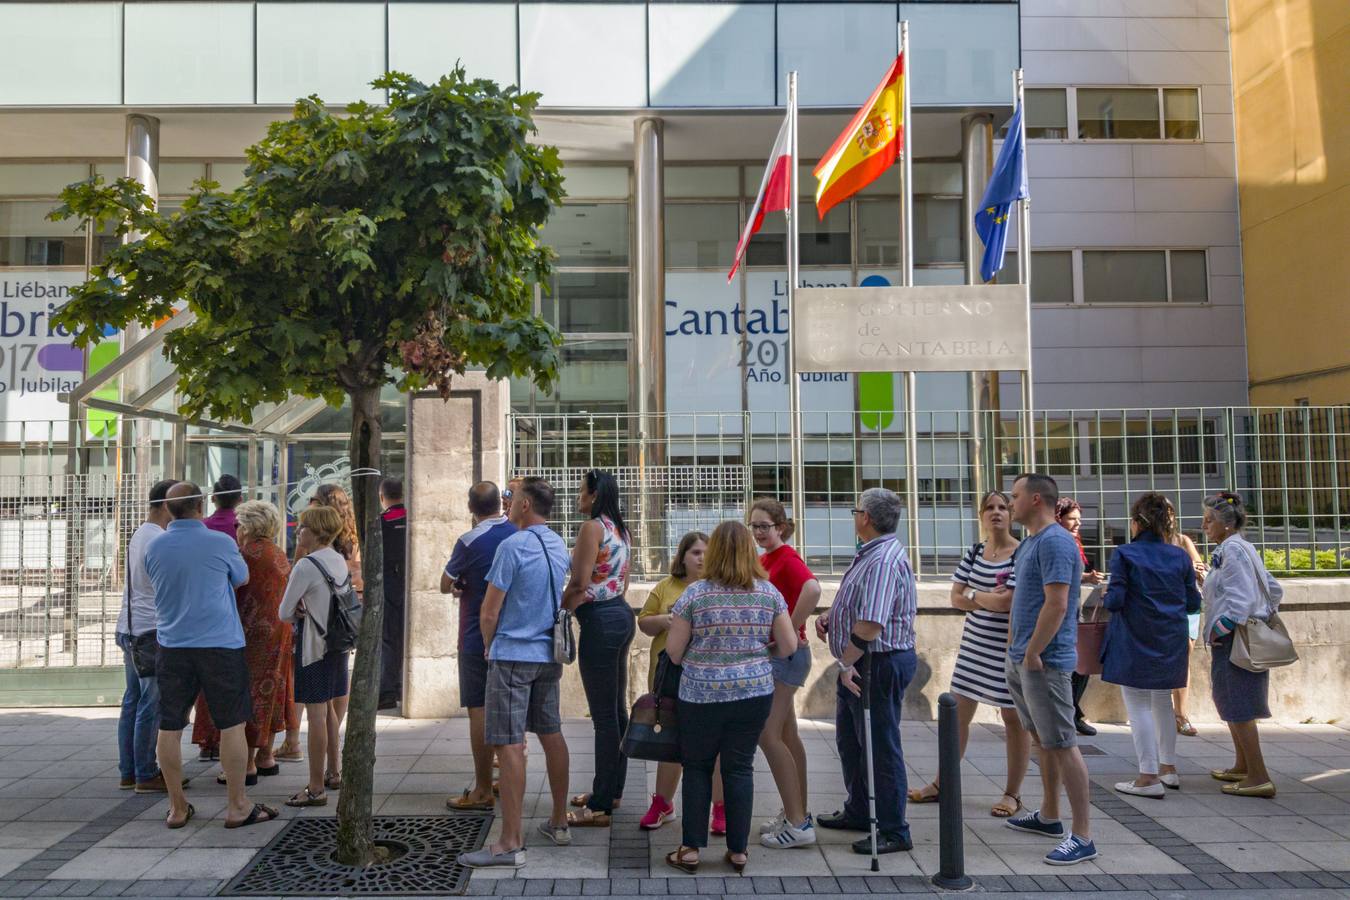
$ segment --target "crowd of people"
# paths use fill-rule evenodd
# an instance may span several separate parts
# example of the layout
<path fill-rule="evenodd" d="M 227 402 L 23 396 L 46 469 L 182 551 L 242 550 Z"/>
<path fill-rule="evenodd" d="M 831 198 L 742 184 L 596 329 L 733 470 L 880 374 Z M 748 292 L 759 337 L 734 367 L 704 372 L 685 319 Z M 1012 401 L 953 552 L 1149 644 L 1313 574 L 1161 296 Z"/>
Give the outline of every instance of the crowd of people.
<path fill-rule="evenodd" d="M 627 600 L 633 547 L 613 474 L 595 469 L 582 476 L 576 505 L 583 519 L 571 548 L 548 523 L 556 514 L 554 488 L 538 476 L 475 484 L 466 497 L 474 526 L 456 541 L 439 583 L 459 604 L 459 700 L 468 711 L 474 781 L 445 802 L 450 810 L 497 810 L 503 826 L 494 842 L 458 858 L 467 867 L 520 867 L 525 859 L 526 732 L 536 734 L 544 755 L 552 806 L 534 833 L 556 845 L 571 844 L 573 828 L 610 828 L 627 786 L 628 663 L 637 630 L 652 638 L 647 690 L 672 697 L 678 711 L 678 762 L 661 762 L 641 828 L 655 831 L 676 818 L 675 791 L 682 791 L 681 841 L 664 859 L 677 870 L 695 872 L 712 835 L 725 836 L 727 863 L 739 873 L 747 864 L 753 819 L 755 753 L 763 750 L 782 808 L 757 828 L 760 846 L 779 851 L 816 843 L 818 828 L 870 832 L 875 798 L 875 832 L 850 845 L 860 855 L 912 850 L 905 805 L 939 800 L 940 779 L 909 790 L 900 729 L 902 699 L 916 672 L 917 581 L 897 532 L 904 507 L 898 495 L 881 487 L 864 490 L 851 513 L 859 547 L 826 611 L 808 628 L 822 595 L 820 582 L 791 543 L 795 526 L 778 500 L 756 498 L 744 517 L 681 538 L 665 578 L 636 615 Z M 1137 757 L 1138 776 L 1114 786 L 1120 793 L 1160 799 L 1181 786 L 1176 757 L 1177 736 L 1195 733 L 1183 708 L 1194 640 L 1210 646 L 1213 700 L 1234 741 L 1234 764 L 1210 773 L 1231 796 L 1274 797 L 1276 790 L 1263 761 L 1256 722 L 1268 716 L 1268 676 L 1229 660 L 1238 627 L 1274 613 L 1283 592 L 1242 532 L 1247 516 L 1241 496 L 1225 492 L 1204 500 L 1202 528 L 1214 550 L 1207 564 L 1178 526 L 1178 512 L 1163 494 L 1144 493 L 1130 507 L 1131 540 L 1114 549 L 1108 578 L 1093 567 L 1080 537 L 1081 509 L 1045 474 L 1029 473 L 980 499 L 980 539 L 965 552 L 951 578 L 950 605 L 966 614 L 950 690 L 956 695 L 962 755 L 980 703 L 997 709 L 1005 727 L 1007 762 L 1004 793 L 989 811 L 1011 828 L 1056 840 L 1045 862 L 1067 866 L 1097 857 L 1090 821 L 1089 776 L 1076 740 L 1091 729 L 1080 707 L 1089 668 L 1122 693 Z M 330 604 L 343 590 L 362 591 L 352 502 L 339 486 L 324 485 L 299 517 L 293 559 L 280 550 L 281 519 L 274 506 L 240 499 L 239 482 L 226 476 L 212 487 L 215 514 L 205 519 L 203 493 L 192 483 L 161 482 L 150 491 L 148 515 L 127 548 L 127 600 L 117 631 L 126 654 L 127 686 L 120 731 L 122 786 L 170 794 L 169 828 L 182 827 L 195 812 L 182 791 L 181 734 L 195 705 L 194 737 L 205 758 L 219 758 L 230 799 L 225 824 L 229 829 L 276 817 L 279 811 L 248 799 L 247 788 L 279 770 L 281 761 L 308 757 L 309 780 L 286 804 L 321 807 L 341 784 L 339 734 L 348 694 L 348 657 L 326 645 Z M 833 662 L 836 739 L 846 797 L 842 809 L 817 816 L 811 812 L 806 752 L 797 729 L 796 698 L 812 671 L 812 635 Z M 572 616 L 580 628 L 573 648 L 593 727 L 594 774 L 589 791 L 569 797 L 570 757 L 562 732 L 561 680 L 571 654 L 564 633 Z M 1078 628 L 1083 605 L 1108 619 L 1095 668 L 1082 666 Z M 398 635 L 386 635 L 385 651 L 401 662 L 403 587 L 401 553 L 385 570 Z M 401 549 L 405 524 L 401 483 L 383 482 L 385 539 Z M 136 644 L 154 630 L 159 664 L 150 678 L 137 669 Z M 1021 788 L 1034 753 L 1044 792 L 1035 809 L 1024 807 Z M 381 704 L 398 699 L 397 666 L 385 666 Z M 309 719 L 307 747 L 298 746 L 301 712 Z"/>
<path fill-rule="evenodd" d="M 225 828 L 237 828 L 276 818 L 279 810 L 248 799 L 247 788 L 281 772 L 281 763 L 305 760 L 300 744 L 301 714 L 308 715 L 309 782 L 286 802 L 292 806 L 325 805 L 327 789 L 340 788 L 340 730 L 349 690 L 347 652 L 331 652 L 323 638 L 333 594 L 345 587 L 360 592 L 361 578 L 355 519 L 349 495 L 338 485 L 321 485 L 295 524 L 293 559 L 282 548 L 283 516 L 273 504 L 245 499 L 239 479 L 225 474 L 211 486 L 212 514 L 205 515 L 207 495 L 194 483 L 163 480 L 150 489 L 145 521 L 133 533 L 126 552 L 126 594 L 117 625 L 117 642 L 124 652 L 126 683 L 119 728 L 121 788 L 169 795 L 168 828 L 182 828 L 196 813 L 183 792 L 182 733 L 192 719 L 192 742 L 200 747 L 200 760 L 220 760 L 217 781 L 228 789 Z M 384 646 L 396 646 L 396 665 L 382 671 L 381 706 L 400 701 L 405 517 L 400 481 L 385 478 L 380 489 L 387 554 L 384 574 L 389 608 Z"/>

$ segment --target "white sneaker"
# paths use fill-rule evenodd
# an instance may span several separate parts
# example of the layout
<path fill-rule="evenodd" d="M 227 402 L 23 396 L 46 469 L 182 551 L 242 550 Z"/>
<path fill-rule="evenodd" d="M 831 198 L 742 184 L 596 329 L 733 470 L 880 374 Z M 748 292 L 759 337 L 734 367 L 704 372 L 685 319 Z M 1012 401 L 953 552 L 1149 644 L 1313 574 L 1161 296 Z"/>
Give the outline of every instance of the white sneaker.
<path fill-rule="evenodd" d="M 765 834 L 760 838 L 763 846 L 773 849 L 786 849 L 814 845 L 817 839 L 815 829 L 809 816 L 800 826 L 794 826 L 785 822 L 778 831 Z"/>
<path fill-rule="evenodd" d="M 761 836 L 772 834 L 780 830 L 786 823 L 785 812 L 781 808 L 775 816 L 761 823 L 758 831 Z"/>
<path fill-rule="evenodd" d="M 1125 794 L 1149 798 L 1162 799 L 1165 795 L 1165 790 L 1162 782 L 1145 786 L 1138 786 L 1132 780 L 1115 784 L 1115 791 Z"/>
<path fill-rule="evenodd" d="M 1167 788 L 1177 790 L 1181 789 L 1181 784 L 1179 774 L 1175 773 L 1168 773 L 1160 776 L 1161 783 Z"/>

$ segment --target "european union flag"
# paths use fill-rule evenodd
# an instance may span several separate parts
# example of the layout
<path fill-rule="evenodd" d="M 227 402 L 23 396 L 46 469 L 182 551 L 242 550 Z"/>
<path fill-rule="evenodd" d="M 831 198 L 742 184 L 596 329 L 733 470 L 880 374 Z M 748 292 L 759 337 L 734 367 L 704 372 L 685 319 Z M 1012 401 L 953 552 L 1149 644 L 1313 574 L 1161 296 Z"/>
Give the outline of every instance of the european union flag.
<path fill-rule="evenodd" d="M 1007 136 L 1002 146 L 979 209 L 974 218 L 975 228 L 985 247 L 981 263 L 981 276 L 987 283 L 1002 268 L 1012 207 L 1015 202 L 1029 197 L 1028 179 L 1025 161 L 1025 148 L 1021 123 L 1023 111 L 1019 105 L 1008 125 Z"/>

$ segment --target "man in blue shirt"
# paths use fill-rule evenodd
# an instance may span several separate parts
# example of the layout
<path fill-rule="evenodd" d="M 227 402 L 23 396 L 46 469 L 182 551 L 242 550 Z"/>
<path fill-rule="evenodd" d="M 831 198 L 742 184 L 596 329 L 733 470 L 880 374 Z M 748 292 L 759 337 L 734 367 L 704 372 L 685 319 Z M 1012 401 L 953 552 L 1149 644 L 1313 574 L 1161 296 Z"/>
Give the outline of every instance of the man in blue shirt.
<path fill-rule="evenodd" d="M 492 809 L 494 805 L 492 782 L 492 750 L 485 740 L 485 694 L 488 665 L 479 619 L 481 607 L 488 588 L 487 580 L 498 546 L 519 530 L 501 511 L 501 497 L 496 483 L 485 481 L 474 485 L 468 493 L 468 506 L 475 526 L 458 539 L 440 580 L 440 591 L 444 594 L 455 593 L 459 601 L 458 675 L 461 707 L 467 709 L 470 721 L 470 739 L 475 775 L 474 785 L 460 796 L 447 799 L 446 806 L 453 811 Z"/>
<path fill-rule="evenodd" d="M 145 566 L 155 590 L 159 652 L 157 671 L 160 690 L 160 724 L 158 754 L 170 800 L 168 828 L 182 828 L 195 812 L 182 793 L 181 734 L 198 692 L 204 694 L 208 710 L 221 735 L 220 754 L 229 792 L 224 827 L 235 828 L 277 818 L 278 810 L 248 801 L 245 785 L 247 754 L 245 724 L 252 714 L 249 673 L 245 659 L 245 641 L 233 590 L 248 581 L 248 569 L 235 542 L 225 534 L 209 530 L 203 521 L 204 495 L 196 485 L 182 481 L 168 490 L 165 503 L 174 519 L 145 553 Z"/>
<path fill-rule="evenodd" d="M 560 702 L 561 666 L 553 661 L 553 626 L 570 565 L 566 544 L 546 524 L 554 504 L 554 491 L 542 478 L 526 477 L 513 494 L 510 518 L 521 530 L 502 541 L 495 554 L 479 619 L 489 662 L 485 700 L 485 739 L 496 751 L 500 765 L 500 809 L 503 825 L 499 840 L 474 852 L 459 855 L 459 863 L 472 868 L 495 867 L 518 868 L 526 864 L 522 823 L 525 777 L 524 732 L 535 732 L 544 751 L 553 803 L 551 819 L 540 824 L 539 833 L 557 845 L 571 843 L 566 817 L 569 753 L 561 731 Z"/>
<path fill-rule="evenodd" d="M 1044 798 L 1040 810 L 1007 819 L 1008 828 L 1063 839 L 1044 859 L 1050 865 L 1072 865 L 1092 859 L 1098 855 L 1089 831 L 1089 774 L 1076 744 L 1071 677 L 1076 664 L 1076 641 L 1082 558 L 1074 537 L 1054 520 L 1058 491 L 1054 478 L 1031 472 L 1015 479 L 1011 496 L 1013 519 L 1026 528 L 1029 536 L 1022 541 L 1014 556 L 1015 587 L 1011 610 L 1010 641 L 1005 666 L 1009 689 L 1020 719 L 1040 748 Z M 1058 817 L 1059 789 L 1062 782 L 1068 795 L 1072 814 L 1072 832 L 1067 835 Z"/>

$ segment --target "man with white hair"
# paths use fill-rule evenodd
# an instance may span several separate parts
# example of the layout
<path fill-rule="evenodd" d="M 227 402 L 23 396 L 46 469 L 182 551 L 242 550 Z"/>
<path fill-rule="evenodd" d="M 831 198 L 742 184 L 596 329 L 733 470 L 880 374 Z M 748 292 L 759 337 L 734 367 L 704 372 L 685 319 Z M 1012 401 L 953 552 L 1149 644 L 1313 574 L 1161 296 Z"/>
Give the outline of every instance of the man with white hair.
<path fill-rule="evenodd" d="M 907 782 L 899 729 L 903 696 L 916 671 L 915 628 L 917 601 L 915 578 L 904 548 L 896 536 L 901 510 L 901 499 L 891 490 L 870 487 L 861 494 L 853 515 L 855 530 L 862 544 L 843 578 L 829 613 L 817 619 L 817 635 L 828 642 L 838 671 L 836 739 L 848 795 L 843 811 L 819 817 L 816 824 L 829 829 L 869 831 L 866 761 L 862 690 L 858 668 L 866 650 L 870 651 L 870 699 L 878 833 L 877 853 L 892 853 L 913 849 L 905 813 Z M 852 843 L 854 853 L 871 854 L 870 836 Z"/>

